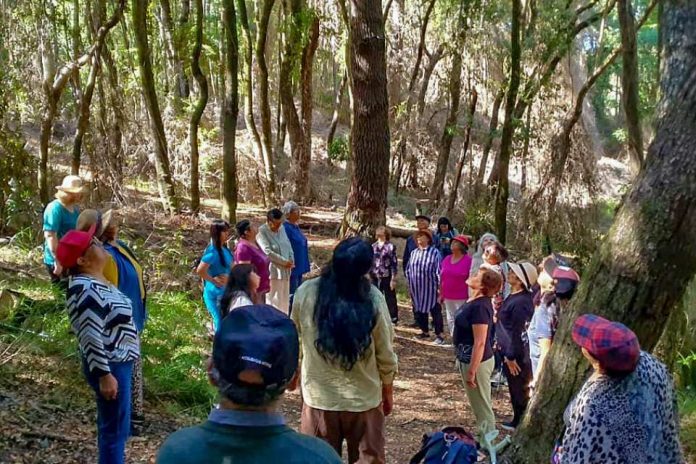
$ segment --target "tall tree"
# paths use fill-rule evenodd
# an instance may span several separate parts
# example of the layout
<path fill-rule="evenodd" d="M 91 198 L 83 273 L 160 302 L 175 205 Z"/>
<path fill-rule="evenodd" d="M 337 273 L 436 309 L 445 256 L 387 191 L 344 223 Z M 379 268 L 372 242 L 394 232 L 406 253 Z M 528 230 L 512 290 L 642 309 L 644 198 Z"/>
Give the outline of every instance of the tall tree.
<path fill-rule="evenodd" d="M 97 46 L 91 56 L 91 65 L 89 75 L 79 103 L 78 118 L 73 144 L 71 173 L 75 175 L 79 175 L 82 147 L 85 134 L 89 126 L 90 113 L 90 109 L 98 75 L 100 71 L 102 51 L 105 40 L 97 42 Z M 108 31 L 114 27 L 122 17 L 126 1 L 121 0 L 117 5 L 112 17 L 104 25 Z M 98 16 L 100 22 L 94 25 L 93 34 L 96 38 L 99 30 L 102 26 L 101 21 L 103 20 L 98 13 L 94 16 Z"/>
<path fill-rule="evenodd" d="M 495 223 L 496 231 L 500 240 L 505 242 L 507 227 L 507 204 L 509 192 L 508 167 L 511 155 L 514 132 L 515 107 L 517 100 L 517 95 L 520 84 L 521 66 L 521 36 L 520 32 L 521 18 L 521 0 L 512 0 L 511 34 L 511 47 L 510 78 L 506 96 L 505 111 L 505 117 L 502 130 L 499 162 L 500 176 L 495 198 Z"/>
<path fill-rule="evenodd" d="M 500 107 L 506 94 L 506 86 L 504 83 L 500 88 L 495 97 L 492 110 L 491 118 L 489 122 L 489 128 L 485 140 L 476 180 L 477 186 L 483 183 L 487 166 L 489 154 L 494 142 L 498 128 L 499 113 Z"/>
<path fill-rule="evenodd" d="M 456 201 L 461 180 L 463 169 L 466 163 L 469 146 L 471 138 L 471 135 L 478 98 L 478 93 L 475 88 L 472 88 L 470 94 L 469 106 L 467 114 L 466 129 L 460 155 L 455 168 L 455 175 L 447 206 L 447 215 L 450 216 L 453 214 Z"/>
<path fill-rule="evenodd" d="M 259 96 L 259 105 L 261 117 L 261 122 L 262 152 L 267 188 L 271 197 L 275 197 L 277 193 L 276 191 L 275 170 L 273 160 L 273 149 L 271 119 L 271 113 L 269 91 L 269 73 L 266 58 L 266 48 L 269 22 L 275 0 L 256 0 L 257 33 L 255 50 L 257 71 L 258 76 L 257 81 Z"/>
<path fill-rule="evenodd" d="M 245 41 L 244 54 L 244 74 L 243 81 L 245 97 L 245 102 L 244 115 L 247 128 L 251 133 L 260 159 L 260 164 L 264 166 L 263 155 L 263 147 L 261 139 L 254 117 L 253 88 L 253 63 L 254 45 L 247 11 L 246 0 L 237 0 L 239 19 Z"/>
<path fill-rule="evenodd" d="M 622 50 L 622 103 L 625 115 L 628 138 L 628 149 L 630 165 L 634 173 L 639 170 L 643 162 L 643 140 L 640 122 L 639 101 L 639 76 L 636 31 L 633 9 L 630 0 L 618 0 L 618 15 L 620 27 Z"/>
<path fill-rule="evenodd" d="M 200 94 L 191 116 L 189 128 L 189 138 L 191 153 L 191 208 L 193 212 L 198 212 L 200 205 L 199 172 L 199 153 L 198 132 L 200 121 L 208 101 L 208 85 L 207 80 L 200 66 L 203 38 L 203 19 L 204 13 L 202 0 L 195 0 L 196 16 L 195 45 L 192 53 L 191 68 L 192 74 L 198 84 Z"/>
<path fill-rule="evenodd" d="M 180 99 L 189 96 L 189 83 L 184 69 L 184 65 L 174 39 L 175 31 L 170 0 L 160 0 L 162 28 L 164 33 L 163 41 L 165 46 L 165 53 L 172 77 L 173 91 L 172 95 L 173 97 L 174 107 L 178 109 L 181 105 Z"/>
<path fill-rule="evenodd" d="M 354 165 L 346 211 L 341 229 L 344 236 L 353 235 L 373 236 L 376 228 L 385 222 L 389 173 L 389 159 L 390 137 L 388 122 L 388 103 L 386 69 L 386 45 L 383 19 L 380 0 L 351 0 L 349 9 L 350 39 L 350 82 L 354 100 L 353 109 L 353 121 L 350 144 Z"/>
<path fill-rule="evenodd" d="M 655 137 L 649 148 L 644 167 L 624 200 L 611 229 L 592 259 L 579 290 L 562 319 L 551 350 L 545 361 L 534 398 L 511 447 L 506 453 L 512 462 L 534 464 L 547 461 L 553 444 L 563 427 L 563 411 L 586 378 L 588 364 L 571 340 L 571 329 L 575 318 L 589 310 L 627 325 L 635 331 L 644 350 L 652 350 L 660 337 L 671 313 L 678 305 L 688 284 L 696 272 L 696 186 L 692 179 L 696 168 L 696 125 L 693 118 L 696 113 L 696 54 L 690 52 L 696 42 L 696 19 L 691 2 L 680 0 L 664 0 L 663 22 L 665 38 L 664 71 L 661 82 L 660 114 Z"/>
<path fill-rule="evenodd" d="M 143 98 L 149 115 L 151 129 L 155 146 L 155 164 L 157 175 L 158 190 L 165 210 L 171 214 L 178 212 L 178 200 L 175 193 L 174 183 L 171 175 L 167 142 L 164 130 L 164 126 L 155 88 L 155 84 L 148 37 L 147 18 L 147 8 L 148 0 L 132 0 L 132 19 L 135 36 Z"/>
<path fill-rule="evenodd" d="M 222 217 L 232 223 L 236 223 L 236 211 L 238 200 L 237 165 L 236 152 L 236 127 L 239 109 L 238 82 L 238 41 L 236 21 L 235 0 L 223 0 L 223 23 L 225 30 L 225 46 L 226 50 L 225 75 L 225 95 L 223 107 L 223 206 Z"/>

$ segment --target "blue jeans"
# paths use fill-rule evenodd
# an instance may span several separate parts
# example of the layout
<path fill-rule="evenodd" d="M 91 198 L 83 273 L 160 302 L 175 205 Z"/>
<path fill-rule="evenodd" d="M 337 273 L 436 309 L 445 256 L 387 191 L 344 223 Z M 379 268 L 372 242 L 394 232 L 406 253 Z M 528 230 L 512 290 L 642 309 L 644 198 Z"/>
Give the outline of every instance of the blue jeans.
<path fill-rule="evenodd" d="M 101 396 L 99 388 L 99 376 L 89 373 L 86 363 L 83 359 L 83 370 L 89 384 L 96 393 L 99 464 L 125 464 L 125 446 L 130 433 L 131 407 L 131 380 L 133 365 L 132 361 L 121 363 L 109 363 L 111 374 L 115 377 L 118 383 L 118 397 L 114 400 L 106 400 Z"/>
<path fill-rule="evenodd" d="M 299 287 L 303 283 L 302 275 L 291 274 L 290 279 L 290 287 L 289 291 L 290 295 L 289 304 L 289 315 L 292 311 L 292 306 L 294 298 L 294 294 Z"/>

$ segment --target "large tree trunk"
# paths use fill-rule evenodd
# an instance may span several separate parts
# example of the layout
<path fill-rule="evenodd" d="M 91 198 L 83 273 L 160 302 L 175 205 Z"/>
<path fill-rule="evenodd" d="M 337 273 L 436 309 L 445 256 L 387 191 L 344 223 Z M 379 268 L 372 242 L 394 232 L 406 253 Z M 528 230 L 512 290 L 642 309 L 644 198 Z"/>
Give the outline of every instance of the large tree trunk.
<path fill-rule="evenodd" d="M 189 134 L 191 153 L 191 208 L 194 213 L 198 212 L 200 207 L 199 166 L 199 157 L 198 130 L 200 121 L 208 101 L 208 84 L 205 76 L 200 67 L 200 59 L 202 50 L 203 32 L 203 4 L 202 0 L 195 0 L 196 17 L 195 43 L 192 55 L 191 70 L 192 74 L 199 86 L 200 95 L 192 113 L 189 128 Z"/>
<path fill-rule="evenodd" d="M 462 56 L 460 51 L 455 51 L 452 56 L 452 62 L 449 79 L 449 112 L 443 130 L 439 146 L 438 155 L 435 174 L 431 188 L 431 199 L 434 205 L 438 205 L 443 195 L 444 185 L 445 178 L 449 164 L 450 153 L 453 140 L 457 130 L 457 122 L 459 110 L 461 90 Z"/>
<path fill-rule="evenodd" d="M 488 133 L 486 136 L 478 171 L 476 179 L 477 185 L 481 185 L 483 183 L 488 161 L 490 151 L 496 136 L 498 124 L 500 107 L 506 94 L 506 85 L 502 84 L 494 100 Z"/>
<path fill-rule="evenodd" d="M 623 51 L 622 56 L 623 61 L 622 70 L 622 103 L 625 114 L 628 137 L 628 149 L 630 165 L 633 171 L 638 173 L 643 161 L 643 144 L 639 110 L 640 101 L 638 84 L 639 78 L 636 31 L 631 0 L 618 0 L 618 14 L 621 36 L 621 42 Z"/>
<path fill-rule="evenodd" d="M 149 116 L 151 129 L 155 146 L 155 165 L 157 173 L 157 181 L 159 193 L 163 203 L 164 208 L 168 213 L 172 214 L 178 211 L 178 200 L 175 194 L 175 189 L 170 170 L 167 142 L 156 92 L 148 39 L 147 18 L 147 6 L 148 0 L 132 0 L 132 18 L 138 56 L 140 75 L 143 95 Z"/>
<path fill-rule="evenodd" d="M 226 60 L 225 64 L 226 84 L 223 112 L 223 203 L 222 216 L 231 223 L 236 223 L 236 211 L 238 199 L 237 170 L 237 164 L 235 147 L 236 137 L 236 127 L 239 109 L 238 86 L 238 41 L 236 23 L 236 14 L 234 0 L 223 0 L 223 23 L 225 30 Z"/>
<path fill-rule="evenodd" d="M 585 272 L 579 291 L 563 315 L 554 343 L 543 367 L 535 396 L 511 447 L 506 454 L 515 463 L 535 464 L 548 461 L 554 441 L 562 430 L 564 409 L 585 380 L 589 368 L 579 349 L 571 340 L 571 327 L 577 316 L 590 310 L 609 318 L 624 323 L 635 331 L 643 349 L 650 351 L 656 345 L 671 314 L 678 307 L 686 288 L 696 271 L 696 186 L 693 180 L 696 169 L 696 125 L 693 118 L 696 113 L 696 55 L 690 52 L 696 42 L 696 17 L 689 2 L 666 0 L 664 4 L 665 61 L 662 82 L 661 110 L 655 138 L 649 149 L 645 165 L 625 199 L 608 234 Z"/>
<path fill-rule="evenodd" d="M 463 170 L 467 157 L 468 150 L 470 142 L 476 107 L 478 99 L 478 94 L 475 88 L 471 89 L 469 105 L 467 116 L 467 126 L 463 143 L 460 157 L 455 168 L 455 176 L 447 207 L 447 212 L 448 216 L 453 215 L 455 203 L 457 198 Z"/>
<path fill-rule="evenodd" d="M 262 153 L 266 180 L 267 184 L 268 193 L 272 199 L 277 195 L 276 189 L 275 172 L 273 160 L 273 151 L 270 102 L 269 95 L 269 74 L 265 57 L 268 27 L 271 13 L 275 0 L 257 0 L 256 11 L 257 18 L 256 57 L 256 68 L 258 76 L 257 80 L 259 95 L 259 105 L 261 116 Z"/>
<path fill-rule="evenodd" d="M 507 217 L 507 204 L 509 192 L 508 172 L 509 162 L 511 156 L 514 131 L 515 107 L 517 100 L 517 94 L 520 83 L 521 67 L 521 37 L 520 32 L 521 0 L 513 0 L 512 7 L 511 30 L 511 46 L 510 79 L 507 92 L 505 108 L 505 119 L 503 124 L 499 157 L 499 178 L 495 201 L 495 224 L 498 237 L 504 244 L 506 239 Z"/>
<path fill-rule="evenodd" d="M 341 229 L 343 236 L 357 235 L 372 236 L 378 226 L 385 223 L 389 174 L 389 156 L 390 138 L 388 122 L 388 101 L 386 71 L 386 48 L 381 4 L 380 0 L 350 0 L 350 45 L 351 89 L 354 97 L 353 124 L 350 143 L 354 166 L 346 211 Z"/>

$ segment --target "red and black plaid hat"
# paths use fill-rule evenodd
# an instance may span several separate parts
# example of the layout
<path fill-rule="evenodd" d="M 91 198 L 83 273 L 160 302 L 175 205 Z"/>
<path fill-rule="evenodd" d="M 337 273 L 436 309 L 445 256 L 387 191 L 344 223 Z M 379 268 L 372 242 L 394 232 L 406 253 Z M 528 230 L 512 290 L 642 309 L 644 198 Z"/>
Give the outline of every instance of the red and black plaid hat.
<path fill-rule="evenodd" d="M 579 317 L 574 324 L 572 334 L 573 340 L 580 346 L 586 349 L 593 357 L 599 361 L 601 367 L 610 370 L 620 372 L 632 372 L 638 363 L 641 349 L 635 333 L 621 323 L 613 322 L 593 314 L 586 314 Z"/>

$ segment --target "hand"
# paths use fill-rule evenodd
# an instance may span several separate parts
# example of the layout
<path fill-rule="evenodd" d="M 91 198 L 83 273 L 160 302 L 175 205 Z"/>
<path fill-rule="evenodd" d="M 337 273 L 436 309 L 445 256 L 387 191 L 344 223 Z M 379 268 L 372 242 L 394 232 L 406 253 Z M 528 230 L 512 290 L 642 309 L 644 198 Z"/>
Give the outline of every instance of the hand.
<path fill-rule="evenodd" d="M 393 385 L 383 385 L 382 390 L 382 406 L 383 412 L 385 417 L 390 415 L 393 410 Z"/>
<path fill-rule="evenodd" d="M 212 282 L 219 288 L 223 288 L 226 284 L 227 278 L 221 275 L 212 278 Z"/>
<path fill-rule="evenodd" d="M 393 278 L 390 282 L 390 289 L 391 291 L 395 291 L 396 287 L 396 280 L 394 279 Z"/>
<path fill-rule="evenodd" d="M 61 276 L 63 272 L 63 268 L 61 264 L 57 261 L 56 261 L 54 265 L 53 270 L 54 275 L 59 276 Z"/>
<path fill-rule="evenodd" d="M 103 398 L 107 400 L 115 400 L 118 395 L 118 383 L 116 378 L 110 373 L 99 378 L 99 386 L 100 392 Z"/>
<path fill-rule="evenodd" d="M 510 360 L 506 358 L 505 357 L 505 362 L 511 375 L 516 376 L 520 374 L 521 370 L 521 369 L 516 360 Z"/>
<path fill-rule="evenodd" d="M 469 369 L 467 373 L 466 378 L 465 380 L 468 387 L 473 389 L 477 388 L 476 377 L 476 371 L 472 369 Z"/>
<path fill-rule="evenodd" d="M 293 269 L 295 266 L 293 261 L 291 260 L 287 260 L 285 266 L 287 269 Z"/>

